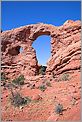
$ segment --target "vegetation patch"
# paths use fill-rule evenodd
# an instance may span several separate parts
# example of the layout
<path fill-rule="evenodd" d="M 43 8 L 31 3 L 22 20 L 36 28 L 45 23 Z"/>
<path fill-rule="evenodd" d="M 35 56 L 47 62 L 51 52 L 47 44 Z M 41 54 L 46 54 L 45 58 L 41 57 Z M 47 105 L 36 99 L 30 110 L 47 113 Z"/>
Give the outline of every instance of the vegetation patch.
<path fill-rule="evenodd" d="M 40 87 L 39 85 L 39 89 L 44 92 L 47 88 L 45 85 L 41 85 Z"/>
<path fill-rule="evenodd" d="M 57 81 L 68 81 L 69 79 L 69 74 L 67 73 L 63 73 L 65 74 L 62 74 L 61 78 Z"/>
<path fill-rule="evenodd" d="M 24 106 L 25 105 L 30 103 L 31 101 L 32 100 L 28 97 L 23 98 L 17 91 L 16 93 L 11 95 L 13 96 L 9 99 L 11 99 L 11 104 L 15 106 L 16 107 Z"/>
<path fill-rule="evenodd" d="M 17 85 L 10 82 L 8 83 L 6 83 L 5 88 L 11 89 L 14 88 L 18 88 L 18 86 Z"/>
<path fill-rule="evenodd" d="M 1 81 L 6 81 L 6 77 L 4 72 L 1 72 Z"/>
<path fill-rule="evenodd" d="M 62 75 L 62 80 L 65 81 L 69 80 L 69 74 L 65 73 Z"/>
<path fill-rule="evenodd" d="M 45 72 L 47 67 L 45 66 L 40 66 L 39 70 L 39 74 L 44 75 L 45 75 Z"/>
<path fill-rule="evenodd" d="M 17 85 L 24 85 L 24 79 L 25 81 L 24 75 L 20 75 L 20 76 L 12 81 L 12 83 L 16 84 Z"/>
<path fill-rule="evenodd" d="M 62 115 L 62 113 L 64 109 L 63 110 L 63 105 L 59 103 L 55 108 L 55 113 L 61 115 Z"/>

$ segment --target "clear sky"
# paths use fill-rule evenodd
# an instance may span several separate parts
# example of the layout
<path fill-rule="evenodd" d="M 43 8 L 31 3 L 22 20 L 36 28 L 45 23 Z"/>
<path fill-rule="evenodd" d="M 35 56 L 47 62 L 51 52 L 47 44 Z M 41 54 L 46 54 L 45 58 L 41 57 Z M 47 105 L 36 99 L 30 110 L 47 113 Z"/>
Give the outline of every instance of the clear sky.
<path fill-rule="evenodd" d="M 52 24 L 56 26 L 62 25 L 66 20 L 80 20 L 81 18 L 81 2 L 79 1 L 61 1 L 55 2 L 57 1 L 49 2 L 39 2 L 41 1 L 35 2 L 30 2 L 26 1 L 21 2 L 17 1 L 13 2 L 7 1 L 3 1 L 2 4 L 2 29 L 3 31 L 13 29 L 11 28 L 15 28 L 25 25 L 23 26 L 30 24 L 35 24 L 39 22 L 47 23 L 48 24 Z M 42 37 L 38 37 L 34 44 L 33 42 L 33 46 L 36 50 L 37 56 L 37 58 L 40 64 L 45 65 L 47 60 L 50 56 L 50 37 L 48 36 L 40 36 Z"/>

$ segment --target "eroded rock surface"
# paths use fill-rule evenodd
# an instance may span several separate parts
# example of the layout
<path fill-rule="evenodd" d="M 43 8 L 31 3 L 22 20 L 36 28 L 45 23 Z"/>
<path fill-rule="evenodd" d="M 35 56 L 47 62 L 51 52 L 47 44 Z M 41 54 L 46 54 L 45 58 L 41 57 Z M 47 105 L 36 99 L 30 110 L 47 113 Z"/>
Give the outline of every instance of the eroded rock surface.
<path fill-rule="evenodd" d="M 10 73 L 11 71 L 9 70 L 9 74 L 15 76 L 14 75 L 13 71 L 14 71 L 16 75 L 16 72 L 25 74 L 26 75 L 33 76 L 37 74 L 38 63 L 35 50 L 32 48 L 32 44 L 38 36 L 43 35 L 50 35 L 51 37 L 51 56 L 47 63 L 47 70 L 46 72 L 51 74 L 51 72 L 54 72 L 54 74 L 58 74 L 68 70 L 77 69 L 81 68 L 80 67 L 80 61 L 81 47 L 80 42 L 81 44 L 80 38 L 81 26 L 80 21 L 74 21 L 68 20 L 68 21 L 64 23 L 64 25 L 58 27 L 54 27 L 56 26 L 41 23 L 22 27 L 8 31 L 2 32 L 1 36 L 2 38 L 1 45 L 2 43 L 2 61 L 4 65 L 11 67 L 13 67 L 12 73 L 12 74 Z M 22 48 L 22 52 L 20 54 L 20 48 Z M 74 64 L 76 65 L 71 65 Z"/>
<path fill-rule="evenodd" d="M 8 78 L 10 82 L 21 74 L 23 74 L 25 78 L 25 83 L 24 85 L 19 92 L 24 96 L 30 96 L 32 100 L 38 101 L 32 103 L 28 106 L 24 107 L 23 110 L 16 109 L 11 105 L 8 106 L 8 102 L 7 104 L 8 99 L 7 98 L 11 93 L 9 89 L 4 89 L 4 86 L 2 86 L 2 92 L 3 96 L 2 103 L 2 120 L 8 120 L 10 117 L 12 121 L 19 120 L 55 120 L 53 121 L 62 120 L 80 120 L 80 103 L 81 97 L 80 93 L 81 89 L 80 79 L 81 57 L 81 23 L 78 19 L 78 21 L 67 20 L 62 26 L 55 26 L 41 23 L 29 25 L 14 29 L 7 31 L 1 33 L 1 37 L 2 39 L 1 44 L 2 58 L 1 56 L 2 66 L 1 71 L 5 73 L 6 77 Z M 36 55 L 36 51 L 33 49 L 32 44 L 37 38 L 38 37 L 42 35 L 50 35 L 51 37 L 51 56 L 47 62 L 47 67 L 45 75 L 38 75 L 38 69 L 40 66 L 38 63 Z M 55 105 L 61 102 L 64 107 L 65 111 L 63 111 L 63 115 L 57 115 L 54 113 Z M 46 85 L 46 89 L 43 93 L 39 87 L 41 85 Z M 14 91 L 20 89 L 18 88 L 14 89 L 13 87 Z"/>

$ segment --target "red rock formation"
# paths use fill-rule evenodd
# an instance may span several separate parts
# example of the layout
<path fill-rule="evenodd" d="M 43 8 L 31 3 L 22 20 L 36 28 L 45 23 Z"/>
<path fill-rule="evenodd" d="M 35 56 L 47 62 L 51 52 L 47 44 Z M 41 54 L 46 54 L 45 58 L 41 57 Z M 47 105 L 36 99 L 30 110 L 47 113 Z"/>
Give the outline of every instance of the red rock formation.
<path fill-rule="evenodd" d="M 81 23 L 80 21 L 76 21 L 68 20 L 61 26 L 56 26 L 45 24 L 42 23 L 25 26 L 7 31 L 1 33 L 1 37 L 2 39 L 1 44 L 2 58 L 1 56 L 2 66 L 1 71 L 4 72 L 7 77 L 11 80 L 17 77 L 21 74 L 23 74 L 26 80 L 25 81 L 26 84 L 21 88 L 20 93 L 24 96 L 30 96 L 33 100 L 37 100 L 40 101 L 40 99 L 39 95 L 42 97 L 41 102 L 38 104 L 32 104 L 28 107 L 24 107 L 22 112 L 18 109 L 16 109 L 14 114 L 14 109 L 11 104 L 9 109 L 8 105 L 7 106 L 7 100 L 5 94 L 9 95 L 10 93 L 9 89 L 4 90 L 4 87 L 2 90 L 3 94 L 2 107 L 2 120 L 6 120 L 10 118 L 15 121 L 16 120 L 57 120 L 80 120 L 80 97 L 81 99 L 80 92 L 81 88 L 80 79 L 80 73 L 81 63 L 80 65 L 81 57 Z M 40 67 L 38 63 L 35 50 L 32 48 L 32 44 L 36 39 L 36 38 L 41 35 L 50 35 L 51 37 L 51 56 L 47 63 L 47 67 L 45 76 L 39 75 L 37 75 L 38 69 Z M 63 111 L 63 117 L 61 114 L 61 116 L 54 114 L 54 108 L 56 104 L 61 103 L 62 103 L 65 109 L 65 111 Z M 46 84 L 46 81 L 48 81 L 51 83 L 51 87 L 47 86 L 46 85 L 47 89 L 43 92 L 38 89 L 39 85 Z M 70 74 L 69 75 L 69 80 L 67 76 L 62 76 L 66 73 Z M 35 85 L 34 89 L 28 88 L 33 85 L 34 83 Z M 20 52 L 20 47 L 24 48 L 22 52 Z M 5 111 L 6 107 L 8 107 L 8 110 Z M 28 87 L 28 83 L 30 84 Z M 77 114 L 77 116 L 74 115 Z M 66 80 L 68 81 L 63 81 Z M 60 81 L 62 82 L 57 82 Z"/>
<path fill-rule="evenodd" d="M 77 22 L 72 21 L 69 21 L 65 22 L 63 26 L 59 27 L 58 28 L 59 32 L 55 37 L 55 34 L 52 42 L 52 56 L 49 62 L 48 63 L 47 71 L 50 72 L 48 71 L 53 71 L 55 75 L 56 74 L 59 74 L 66 71 L 78 69 L 80 68 L 81 48 L 81 39 L 80 35 L 81 37 L 80 31 L 81 33 L 81 28 L 80 21 L 75 21 Z"/>
<path fill-rule="evenodd" d="M 72 21 L 68 20 L 70 21 L 65 22 L 63 26 L 57 27 L 51 25 L 40 23 L 41 24 L 30 25 L 22 27 L 8 31 L 2 32 L 1 36 L 2 38 L 2 43 L 1 41 L 2 47 L 2 60 L 4 63 L 4 65 L 8 65 L 13 67 L 14 64 L 14 66 L 15 72 L 24 73 L 25 75 L 29 75 L 31 76 L 36 75 L 37 71 L 38 64 L 35 51 L 32 47 L 32 44 L 33 42 L 38 36 L 43 35 L 50 35 L 51 37 L 51 52 L 52 56 L 51 57 L 47 63 L 47 72 L 50 73 L 53 71 L 56 75 L 57 74 L 67 71 L 65 70 L 71 70 L 80 68 L 80 52 L 81 48 L 80 43 L 81 42 L 80 39 L 81 26 L 80 21 Z M 19 51 L 21 47 L 23 48 L 23 52 L 21 54 Z M 72 66 L 73 62 L 75 65 Z M 10 75 L 10 72 L 9 73 Z"/>

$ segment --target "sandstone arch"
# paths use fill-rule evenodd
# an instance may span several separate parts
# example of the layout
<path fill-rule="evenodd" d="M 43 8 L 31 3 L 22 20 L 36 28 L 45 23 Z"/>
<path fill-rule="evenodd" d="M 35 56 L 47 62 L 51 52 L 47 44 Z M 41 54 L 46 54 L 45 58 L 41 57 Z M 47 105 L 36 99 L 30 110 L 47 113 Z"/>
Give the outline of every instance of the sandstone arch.
<path fill-rule="evenodd" d="M 6 65 L 13 67 L 13 69 L 11 69 L 11 73 L 6 67 L 5 70 L 4 68 L 5 72 L 9 72 L 9 76 L 11 74 L 14 76 L 16 75 L 14 74 L 20 74 L 20 73 L 31 76 L 37 75 L 36 74 L 38 66 L 38 65 L 36 57 L 36 53 L 34 49 L 32 48 L 32 44 L 36 39 L 38 37 L 42 35 L 50 35 L 51 37 L 51 55 L 52 55 L 47 64 L 47 73 L 50 74 L 51 74 L 52 71 L 57 74 L 61 73 L 62 72 L 67 68 L 66 66 L 71 64 L 72 59 L 71 55 L 75 55 L 74 53 L 78 50 L 78 53 L 75 54 L 77 55 L 79 52 L 79 57 L 80 55 L 80 48 L 81 50 L 80 43 L 80 36 L 81 26 L 80 21 L 70 21 L 70 20 L 66 22 L 61 26 L 57 27 L 52 25 L 40 23 L 31 25 L 25 26 L 7 31 L 1 33 L 2 41 L 1 40 L 2 48 L 2 63 L 3 61 L 5 66 Z M 12 48 L 22 47 L 23 48 L 23 52 L 20 54 L 19 52 L 18 55 L 12 55 L 10 54 L 10 50 L 13 51 Z M 79 68 L 80 64 L 78 63 L 76 67 Z M 71 48 L 74 50 L 72 54 Z M 69 53 L 71 52 L 71 54 L 69 57 Z M 69 67 L 73 69 L 75 67 Z M 65 54 L 67 55 L 64 55 Z"/>

